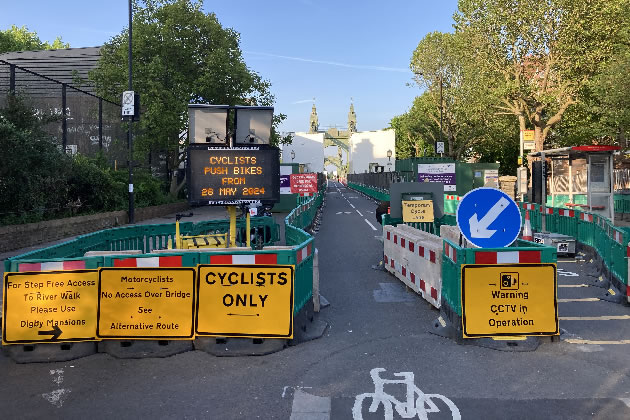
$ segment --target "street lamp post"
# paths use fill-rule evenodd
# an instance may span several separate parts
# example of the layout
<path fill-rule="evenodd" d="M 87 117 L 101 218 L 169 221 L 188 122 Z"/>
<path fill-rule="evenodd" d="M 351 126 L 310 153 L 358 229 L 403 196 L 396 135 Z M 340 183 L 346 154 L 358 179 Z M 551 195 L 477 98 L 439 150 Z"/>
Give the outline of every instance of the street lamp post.
<path fill-rule="evenodd" d="M 291 154 L 292 164 L 295 157 L 295 151 L 293 150 L 292 149 Z"/>
<path fill-rule="evenodd" d="M 390 148 L 387 152 L 388 162 L 388 171 L 391 172 L 391 163 L 392 151 Z"/>
<path fill-rule="evenodd" d="M 128 129 L 127 133 L 128 141 L 128 166 L 129 176 L 128 180 L 129 186 L 129 200 L 128 213 L 129 223 L 131 224 L 135 223 L 134 204 L 133 177 L 133 145 L 132 128 L 133 116 L 130 116 L 128 122 Z M 132 1 L 129 0 L 129 12 L 128 45 L 128 90 L 132 92 L 132 9 Z"/>

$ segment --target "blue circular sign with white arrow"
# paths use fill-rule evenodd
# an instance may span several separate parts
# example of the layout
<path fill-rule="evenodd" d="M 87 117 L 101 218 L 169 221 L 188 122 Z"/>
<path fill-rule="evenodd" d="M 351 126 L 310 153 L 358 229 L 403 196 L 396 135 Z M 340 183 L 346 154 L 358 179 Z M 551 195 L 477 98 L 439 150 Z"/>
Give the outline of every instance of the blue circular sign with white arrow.
<path fill-rule="evenodd" d="M 456 215 L 458 227 L 468 241 L 482 248 L 499 248 L 511 245 L 517 238 L 521 230 L 521 213 L 515 201 L 502 191 L 494 188 L 477 188 L 467 193 L 460 202 Z"/>

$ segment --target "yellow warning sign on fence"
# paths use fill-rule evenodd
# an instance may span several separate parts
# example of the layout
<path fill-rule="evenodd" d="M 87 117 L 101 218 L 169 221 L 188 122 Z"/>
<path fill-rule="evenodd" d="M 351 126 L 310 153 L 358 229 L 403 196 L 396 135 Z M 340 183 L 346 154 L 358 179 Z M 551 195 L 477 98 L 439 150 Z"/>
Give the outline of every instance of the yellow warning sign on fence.
<path fill-rule="evenodd" d="M 402 201 L 402 210 L 403 222 L 407 223 L 414 222 L 434 222 L 433 200 L 409 200 L 407 201 Z"/>
<path fill-rule="evenodd" d="M 465 338 L 511 335 L 558 335 L 556 264 L 503 264 L 501 265 L 463 265 L 461 277 L 462 291 L 462 311 L 463 333 Z"/>
<path fill-rule="evenodd" d="M 195 332 L 199 336 L 263 337 L 268 338 L 293 338 L 294 278 L 294 267 L 289 265 L 199 265 L 198 270 L 198 291 L 199 291 Z"/>
<path fill-rule="evenodd" d="M 81 341 L 96 340 L 98 274 L 96 270 L 78 270 L 74 271 L 56 271 L 17 273 L 6 273 L 4 277 L 4 295 L 2 340 L 3 344 L 20 344 L 46 342 Z"/>
<path fill-rule="evenodd" d="M 177 339 L 189 339 L 194 337 L 193 328 L 195 293 L 195 268 L 162 268 L 152 267 L 150 268 L 103 268 L 99 269 L 98 312 L 98 321 L 97 336 L 102 339 L 158 339 L 162 338 Z"/>

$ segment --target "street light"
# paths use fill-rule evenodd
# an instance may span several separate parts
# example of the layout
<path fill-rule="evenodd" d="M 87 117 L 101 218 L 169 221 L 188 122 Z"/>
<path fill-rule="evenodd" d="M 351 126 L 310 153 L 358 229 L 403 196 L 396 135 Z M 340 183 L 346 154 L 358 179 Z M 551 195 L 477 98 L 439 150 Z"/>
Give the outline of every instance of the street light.
<path fill-rule="evenodd" d="M 390 148 L 387 152 L 387 156 L 389 161 L 391 161 L 392 151 Z"/>
<path fill-rule="evenodd" d="M 291 152 L 291 155 L 292 163 L 295 157 L 295 152 L 293 149 Z"/>

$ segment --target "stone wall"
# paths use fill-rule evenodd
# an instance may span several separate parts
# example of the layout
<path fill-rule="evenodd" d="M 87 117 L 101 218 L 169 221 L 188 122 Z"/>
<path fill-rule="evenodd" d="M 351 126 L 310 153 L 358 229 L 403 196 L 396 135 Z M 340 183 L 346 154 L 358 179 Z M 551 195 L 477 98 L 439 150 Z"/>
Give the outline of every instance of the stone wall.
<path fill-rule="evenodd" d="M 53 241 L 123 225 L 128 224 L 128 216 L 126 211 L 111 212 L 60 219 L 34 223 L 0 227 L 0 253 L 28 247 Z M 137 222 L 178 212 L 184 211 L 189 208 L 188 202 L 178 202 L 164 205 L 141 208 L 135 209 L 135 221 Z"/>

